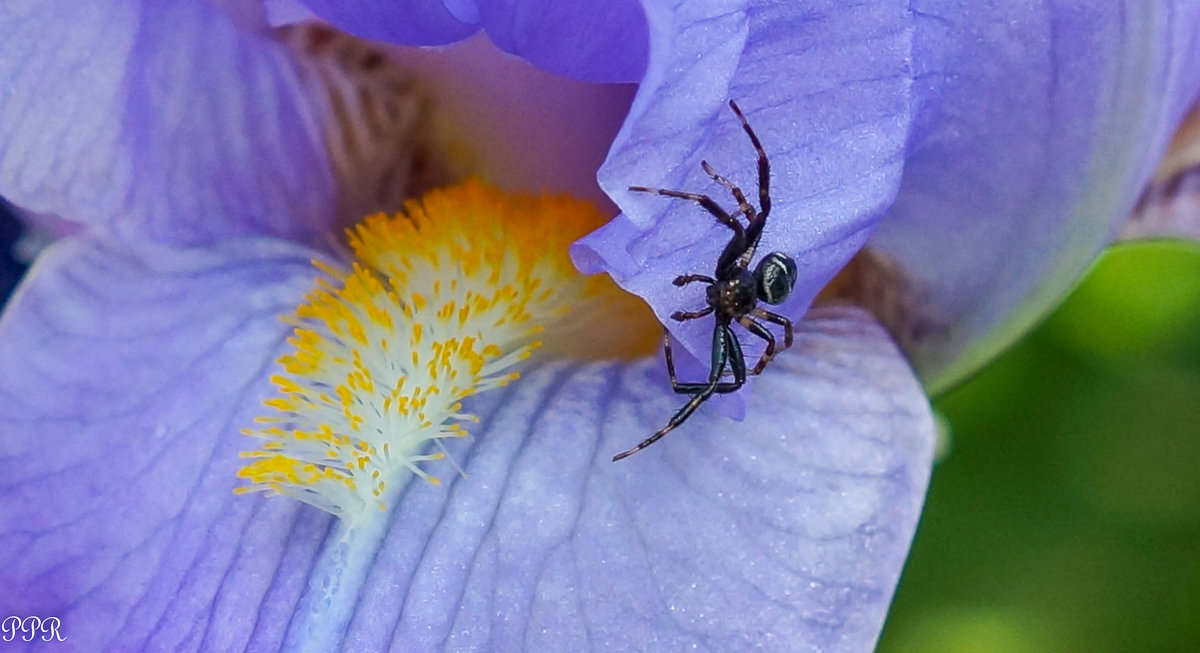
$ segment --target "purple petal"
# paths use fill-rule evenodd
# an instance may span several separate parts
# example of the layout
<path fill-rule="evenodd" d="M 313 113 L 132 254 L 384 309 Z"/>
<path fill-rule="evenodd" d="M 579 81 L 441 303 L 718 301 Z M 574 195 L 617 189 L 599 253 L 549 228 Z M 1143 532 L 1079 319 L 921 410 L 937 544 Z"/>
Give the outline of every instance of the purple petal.
<path fill-rule="evenodd" d="M 313 13 L 337 28 L 363 38 L 407 45 L 437 45 L 451 43 L 464 39 L 479 30 L 479 11 L 474 0 L 408 0 L 381 2 L 358 0 L 301 0 Z"/>
<path fill-rule="evenodd" d="M 702 409 L 668 438 L 627 460 L 611 464 L 610 457 L 658 427 L 681 404 L 647 373 L 662 363 L 651 359 L 628 367 L 556 365 L 534 371 L 506 395 L 490 398 L 481 427 L 465 450 L 451 451 L 467 472 L 449 487 L 418 486 L 404 498 L 365 589 L 366 603 L 383 606 L 384 613 L 362 612 L 349 629 L 350 648 L 381 650 L 391 647 L 514 650 L 749 650 L 870 651 L 878 635 L 922 505 L 932 454 L 934 427 L 925 395 L 888 336 L 860 312 L 822 312 L 805 322 L 795 350 L 782 355 L 756 387 L 745 422 L 736 423 Z"/>
<path fill-rule="evenodd" d="M 263 0 L 262 6 L 266 23 L 272 27 L 280 27 L 310 21 L 321 20 L 307 6 L 298 0 Z"/>
<path fill-rule="evenodd" d="M 294 306 L 311 282 L 310 253 L 293 245 L 260 239 L 239 239 L 190 250 L 70 238 L 44 252 L 0 321 L 0 553 L 0 613 L 59 617 L 68 643 L 77 650 L 240 650 L 251 637 L 267 637 L 287 624 L 275 605 L 297 599 L 304 576 L 287 576 L 289 560 L 311 558 L 329 522 L 288 502 L 234 496 L 231 492 L 244 437 L 237 434 L 258 409 L 253 398 L 267 393 L 267 357 L 286 333 L 278 315 Z"/>
<path fill-rule="evenodd" d="M 579 80 L 595 82 L 635 82 L 641 78 L 646 66 L 648 46 L 646 18 L 639 0 L 608 0 L 604 3 L 563 0 L 460 0 L 456 2 L 434 0 L 410 0 L 400 3 L 380 3 L 361 0 L 304 0 L 305 4 L 320 18 L 341 29 L 357 36 L 405 45 L 429 45 L 449 43 L 464 39 L 482 27 L 492 42 L 501 49 L 516 55 L 545 70 Z"/>
<path fill-rule="evenodd" d="M 946 328 L 909 353 L 934 391 L 961 378 L 1020 335 L 1060 300 L 1125 220 L 1172 130 L 1200 89 L 1199 2 L 1154 3 L 1116 2 L 1079 7 L 1030 0 L 1014 3 L 968 3 L 938 0 L 917 2 L 913 62 L 917 69 L 920 114 L 896 205 L 873 236 L 871 244 L 900 262 L 934 304 L 934 318 Z"/>
<path fill-rule="evenodd" d="M 646 18 L 640 0 L 608 0 L 604 2 L 553 0 L 483 0 L 478 4 L 483 25 L 489 37 L 499 48 L 516 55 L 545 70 L 576 79 L 595 82 L 638 82 L 645 71 L 649 45 Z"/>
<path fill-rule="evenodd" d="M 298 239 L 315 238 L 332 220 L 333 184 L 318 129 L 320 121 L 308 105 L 295 68 L 284 48 L 264 35 L 240 30 L 231 17 L 207 3 L 113 2 L 82 7 L 77 3 L 55 0 L 0 11 L 0 193 L 23 208 L 126 232 L 132 237 L 193 244 L 233 233 L 266 233 Z"/>
<path fill-rule="evenodd" d="M 892 199 L 900 180 L 903 148 L 909 122 L 910 38 L 907 9 L 900 3 L 870 3 L 854 6 L 832 1 L 814 4 L 734 3 L 732 7 L 695 3 L 649 9 L 652 54 L 648 72 L 627 120 L 599 174 L 601 185 L 619 203 L 625 214 L 575 245 L 575 262 L 587 272 L 608 271 L 625 288 L 646 299 L 663 321 L 672 311 L 704 306 L 701 288 L 676 289 L 670 282 L 679 273 L 710 273 L 731 232 L 694 203 L 625 190 L 631 184 L 707 193 L 732 211 L 737 204 L 699 168 L 702 158 L 757 199 L 754 149 L 724 100 L 731 97 L 741 105 L 770 158 L 773 207 L 759 252 L 780 251 L 796 256 L 801 280 L 780 313 L 798 318 L 819 290 L 856 252 Z M 668 324 L 693 355 L 706 360 L 712 331 L 698 321 Z"/>
<path fill-rule="evenodd" d="M 680 403 L 650 372 L 662 363 L 649 359 L 631 366 L 554 364 L 535 369 L 505 391 L 480 396 L 481 428 L 451 449 L 468 474 L 440 487 L 412 482 L 397 506 L 392 527 L 361 592 L 345 641 L 350 649 L 486 647 L 576 650 L 585 646 L 739 649 L 754 645 L 783 650 L 865 650 L 875 641 L 913 532 L 929 471 L 934 427 L 923 392 L 887 336 L 859 313 L 842 312 L 805 322 L 794 350 L 781 356 L 756 387 L 746 422 L 735 424 L 703 409 L 668 439 L 617 465 L 608 458 L 660 424 Z M 239 452 L 249 445 L 239 433 L 268 390 L 269 357 L 284 332 L 276 317 L 298 299 L 311 275 L 302 250 L 270 241 L 242 240 L 193 251 L 69 238 L 47 252 L 0 324 L 0 479 L 1 610 L 8 614 L 56 615 L 77 648 L 160 650 L 275 650 L 281 641 L 331 527 L 331 518 L 287 500 L 232 495 Z"/>

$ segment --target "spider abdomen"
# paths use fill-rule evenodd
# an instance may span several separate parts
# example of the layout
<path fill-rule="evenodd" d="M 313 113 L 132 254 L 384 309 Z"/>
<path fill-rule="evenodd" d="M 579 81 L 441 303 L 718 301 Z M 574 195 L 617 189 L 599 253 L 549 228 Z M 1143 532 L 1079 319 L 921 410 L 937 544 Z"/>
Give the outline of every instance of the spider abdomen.
<path fill-rule="evenodd" d="M 754 275 L 758 282 L 757 293 L 759 299 L 773 305 L 778 305 L 786 299 L 795 285 L 798 273 L 796 264 L 792 258 L 779 252 L 772 252 L 764 257 L 757 266 Z"/>

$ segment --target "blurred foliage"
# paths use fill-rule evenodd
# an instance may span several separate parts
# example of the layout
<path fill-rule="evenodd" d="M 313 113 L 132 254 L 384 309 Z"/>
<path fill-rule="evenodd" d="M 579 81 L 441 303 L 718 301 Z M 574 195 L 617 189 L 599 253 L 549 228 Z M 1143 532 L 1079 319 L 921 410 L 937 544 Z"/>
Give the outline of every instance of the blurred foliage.
<path fill-rule="evenodd" d="M 1118 246 L 1105 255 L 1067 302 L 1041 327 L 969 382 L 934 403 L 950 428 L 948 455 L 935 467 L 926 509 L 880 645 L 882 652 L 1200 651 L 1200 246 L 1164 242 Z"/>

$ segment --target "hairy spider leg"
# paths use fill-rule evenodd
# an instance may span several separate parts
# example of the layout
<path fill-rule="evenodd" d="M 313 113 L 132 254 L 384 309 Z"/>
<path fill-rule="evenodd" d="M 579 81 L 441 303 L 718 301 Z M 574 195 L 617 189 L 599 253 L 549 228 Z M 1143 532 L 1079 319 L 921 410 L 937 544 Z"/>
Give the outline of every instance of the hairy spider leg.
<path fill-rule="evenodd" d="M 741 351 L 729 325 L 719 323 L 714 330 L 713 365 L 708 384 L 676 384 L 674 376 L 673 365 L 671 361 L 669 343 L 666 348 L 672 383 L 677 392 L 684 393 L 683 389 L 694 386 L 698 387 L 698 391 L 675 413 L 664 427 L 634 447 L 615 455 L 612 460 L 616 462 L 632 455 L 653 444 L 685 421 L 706 400 L 716 392 L 731 392 L 741 387 L 745 380 L 745 368 Z M 721 372 L 728 363 L 742 370 L 734 383 L 720 383 Z M 727 390 L 718 390 L 725 386 L 737 386 Z M 724 344 L 718 345 L 718 339 Z"/>
<path fill-rule="evenodd" d="M 706 161 L 702 161 L 701 165 L 703 169 L 714 181 L 727 189 L 739 205 L 739 209 L 732 216 L 745 215 L 748 221 L 748 229 L 758 223 L 758 215 L 754 208 L 750 205 L 743 191 L 736 185 L 716 172 Z M 718 264 L 720 266 L 728 266 L 735 265 L 741 268 L 747 268 L 756 250 L 758 237 L 756 236 L 753 241 L 747 238 L 745 250 L 734 257 L 728 250 L 724 252 Z M 726 260 L 726 254 L 730 254 L 729 260 Z M 717 269 L 730 269 L 727 267 L 720 267 Z M 761 234 L 761 227 L 757 233 Z"/>
<path fill-rule="evenodd" d="M 727 213 L 710 197 L 706 195 L 681 191 L 639 186 L 630 186 L 629 190 L 637 192 L 649 192 L 668 197 L 683 199 L 696 202 L 725 225 L 734 231 L 734 235 L 721 254 L 716 267 L 716 273 L 718 277 L 722 276 L 722 271 L 726 270 L 738 260 L 746 245 L 746 230 L 741 223 Z"/>
<path fill-rule="evenodd" d="M 697 311 L 676 311 L 672 313 L 670 317 L 679 322 L 701 318 L 711 313 L 716 309 L 711 305 Z"/>
<path fill-rule="evenodd" d="M 790 348 L 793 343 L 793 326 L 791 321 L 785 317 L 756 307 L 750 314 L 740 319 L 739 323 L 751 333 L 761 338 L 767 342 L 767 346 L 755 367 L 748 374 L 757 375 L 761 373 L 769 362 L 778 354 Z M 784 346 L 776 351 L 776 339 L 764 325 L 755 320 L 751 316 L 782 326 L 784 331 Z"/>
<path fill-rule="evenodd" d="M 745 230 L 741 224 L 723 210 L 713 199 L 706 195 L 681 191 L 657 188 L 636 186 L 630 186 L 629 191 L 655 193 L 663 196 L 693 201 L 699 204 L 722 223 L 735 231 L 739 238 L 745 239 Z"/>
<path fill-rule="evenodd" d="M 737 257 L 736 266 L 743 268 L 747 268 L 755 253 L 762 230 L 759 216 L 755 209 L 749 203 L 743 191 L 735 184 L 716 172 L 706 161 L 702 161 L 701 165 L 704 170 L 714 181 L 727 189 L 738 203 L 739 209 L 732 216 L 745 215 L 748 221 L 746 249 Z M 724 265 L 730 265 L 733 261 L 724 261 Z"/>
<path fill-rule="evenodd" d="M 755 250 L 758 244 L 761 233 L 771 209 L 770 186 L 770 171 L 769 160 L 761 142 L 740 108 L 735 101 L 730 100 L 729 105 L 739 119 L 756 152 L 758 173 L 760 211 L 756 219 L 746 228 L 747 250 L 740 258 L 740 265 L 747 268 Z"/>
<path fill-rule="evenodd" d="M 730 216 L 735 217 L 739 215 L 745 215 L 750 223 L 754 222 L 757 218 L 757 213 L 753 206 L 750 205 L 744 193 L 739 187 L 723 176 L 716 172 L 714 168 L 706 161 L 702 160 L 701 167 L 714 181 L 727 189 L 738 204 L 739 210 Z"/>
<path fill-rule="evenodd" d="M 791 347 L 793 343 L 793 324 L 790 319 L 778 314 L 757 307 L 750 312 L 755 316 L 784 328 L 784 345 L 780 352 L 784 351 Z"/>
<path fill-rule="evenodd" d="M 745 384 L 746 370 L 743 351 L 728 325 L 717 325 L 714 329 L 712 365 L 717 365 L 719 353 L 717 347 L 724 349 L 728 352 L 727 361 L 721 365 L 721 376 L 732 373 L 735 380 L 731 382 L 718 382 L 713 392 L 720 394 L 735 392 Z M 669 378 L 673 389 L 678 394 L 691 394 L 705 391 L 711 383 L 711 370 L 709 382 L 687 383 L 678 383 L 673 356 L 673 350 L 670 343 L 669 332 L 664 328 L 664 350 Z M 728 342 L 717 343 L 719 338 Z M 728 372 L 725 367 L 731 368 Z"/>
<path fill-rule="evenodd" d="M 695 282 L 703 282 L 710 285 L 717 282 L 716 280 L 706 275 L 698 274 L 687 274 L 678 276 L 673 280 L 673 284 L 678 287 L 681 287 L 687 284 Z"/>
<path fill-rule="evenodd" d="M 729 105 L 741 122 L 743 129 L 750 139 L 756 151 L 759 182 L 760 219 L 765 219 L 771 210 L 771 201 L 769 189 L 770 170 L 768 158 L 761 142 L 740 108 L 734 100 L 730 100 Z"/>
<path fill-rule="evenodd" d="M 766 347 L 758 362 L 750 372 L 751 375 L 757 375 L 761 373 L 767 364 L 776 354 L 776 341 L 772 333 L 762 324 L 747 315 L 740 318 L 739 323 L 750 333 L 766 341 Z"/>
<path fill-rule="evenodd" d="M 671 318 L 680 322 L 702 318 L 714 312 L 716 307 L 710 304 L 704 308 L 696 311 L 676 311 L 671 314 Z M 676 382 L 673 358 L 670 342 L 669 331 L 664 326 L 664 351 L 666 356 L 668 369 L 673 387 L 678 393 L 680 385 Z M 674 281 L 674 285 L 681 286 L 694 282 L 703 282 L 710 285 L 717 281 L 705 275 L 690 274 L 677 277 Z M 729 376 L 733 372 L 723 369 L 722 376 Z M 738 388 L 731 390 L 718 389 L 717 392 L 730 392 Z M 694 384 L 702 387 L 705 384 Z"/>

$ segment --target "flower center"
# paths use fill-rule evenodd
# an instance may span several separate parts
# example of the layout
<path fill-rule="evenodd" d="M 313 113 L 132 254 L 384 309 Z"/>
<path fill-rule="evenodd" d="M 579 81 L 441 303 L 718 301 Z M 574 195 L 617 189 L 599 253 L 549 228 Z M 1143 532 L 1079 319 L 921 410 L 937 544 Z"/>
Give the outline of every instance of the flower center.
<path fill-rule="evenodd" d="M 585 277 L 575 271 L 567 255 L 568 245 L 606 219 L 588 203 L 564 197 L 507 195 L 474 179 L 407 204 L 404 215 L 374 215 L 347 232 L 355 260 L 347 272 L 313 261 L 326 274 L 286 321 L 295 327 L 289 351 L 278 360 L 284 372 L 271 377 L 280 394 L 263 402 L 269 410 L 246 434 L 264 439 L 261 449 L 241 454 L 251 460 L 238 474 L 251 483 L 236 492 L 266 491 L 295 498 L 343 517 L 359 514 L 372 505 L 385 510 L 389 484 L 397 485 L 410 473 L 437 483 L 421 464 L 444 457 L 437 439 L 467 435 L 465 424 L 478 419 L 464 412 L 462 399 L 511 382 L 520 376 L 514 368 L 542 346 L 561 355 L 600 356 L 637 355 L 652 351 L 656 335 L 648 309 L 603 276 Z M 602 313 L 613 317 L 598 324 L 596 317 Z"/>

